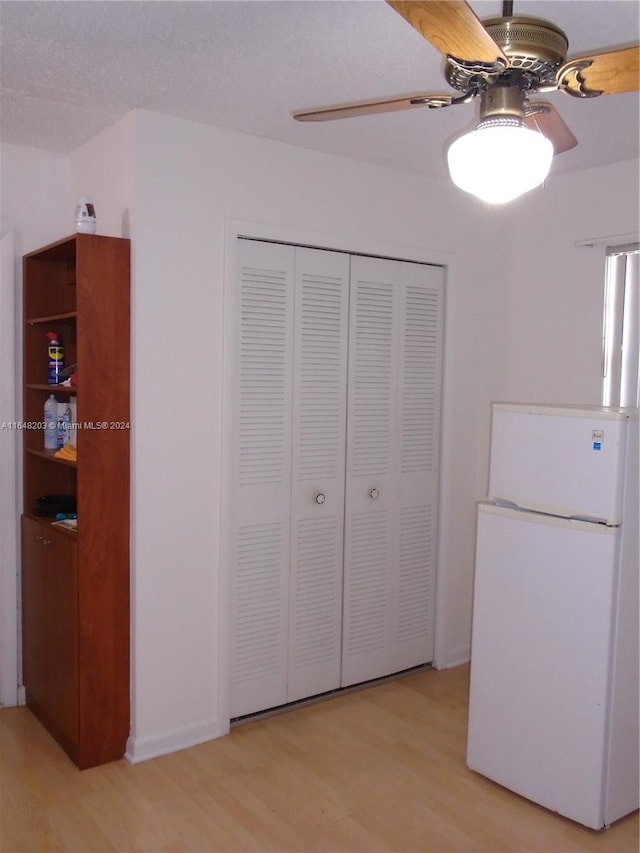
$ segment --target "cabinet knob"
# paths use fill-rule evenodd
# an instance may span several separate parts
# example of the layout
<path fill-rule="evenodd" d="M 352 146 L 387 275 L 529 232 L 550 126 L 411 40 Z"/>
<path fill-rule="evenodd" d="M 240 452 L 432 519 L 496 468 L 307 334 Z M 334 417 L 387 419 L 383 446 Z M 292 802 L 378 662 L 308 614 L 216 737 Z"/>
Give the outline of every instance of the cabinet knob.
<path fill-rule="evenodd" d="M 379 492 L 376 488 L 372 488 L 369 493 L 370 498 L 373 500 L 377 500 L 379 496 Z"/>
<path fill-rule="evenodd" d="M 320 505 L 324 504 L 324 503 L 326 499 L 324 494 L 322 493 L 317 493 L 315 497 L 315 502 Z"/>

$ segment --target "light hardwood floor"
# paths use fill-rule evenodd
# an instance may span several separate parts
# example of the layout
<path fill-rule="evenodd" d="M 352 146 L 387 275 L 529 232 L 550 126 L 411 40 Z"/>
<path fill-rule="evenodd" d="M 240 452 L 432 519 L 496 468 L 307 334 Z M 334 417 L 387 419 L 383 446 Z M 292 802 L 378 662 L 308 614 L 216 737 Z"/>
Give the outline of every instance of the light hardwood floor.
<path fill-rule="evenodd" d="M 445 671 L 425 671 L 234 728 L 228 737 L 134 766 L 122 761 L 80 773 L 24 707 L 0 712 L 1 849 L 4 853 L 70 851 L 275 851 L 279 853 L 375 851 L 461 851 L 570 853 L 574 851 L 638 851 L 638 813 L 600 833 L 593 832 L 538 807 L 473 773 L 465 767 L 468 666 Z"/>

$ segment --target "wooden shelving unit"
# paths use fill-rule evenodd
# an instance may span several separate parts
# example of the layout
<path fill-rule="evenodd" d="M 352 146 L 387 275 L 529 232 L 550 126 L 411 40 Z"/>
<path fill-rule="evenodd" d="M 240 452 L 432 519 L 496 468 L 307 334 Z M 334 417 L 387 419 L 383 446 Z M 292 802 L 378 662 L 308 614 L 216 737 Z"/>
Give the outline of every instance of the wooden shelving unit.
<path fill-rule="evenodd" d="M 28 706 L 81 769 L 123 757 L 129 730 L 129 459 L 130 245 L 127 239 L 77 234 L 23 256 L 24 300 L 23 468 L 24 492 L 22 539 L 23 675 Z M 60 402 L 77 399 L 76 434 L 77 462 L 63 459 L 44 449 L 43 414 L 45 400 L 52 392 Z M 39 496 L 68 493 L 77 497 L 78 533 L 54 527 L 51 519 L 39 517 L 33 512 Z M 74 388 L 47 384 L 47 332 L 57 331 L 65 347 L 65 364 L 77 363 L 78 386 Z"/>

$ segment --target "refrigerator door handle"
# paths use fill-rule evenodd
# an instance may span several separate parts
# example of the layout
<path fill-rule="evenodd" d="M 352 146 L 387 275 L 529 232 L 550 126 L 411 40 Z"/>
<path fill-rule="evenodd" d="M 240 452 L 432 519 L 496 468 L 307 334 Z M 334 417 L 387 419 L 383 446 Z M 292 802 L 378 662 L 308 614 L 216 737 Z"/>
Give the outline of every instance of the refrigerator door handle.
<path fill-rule="evenodd" d="M 585 515 L 576 514 L 568 516 L 569 520 L 602 525 L 608 527 L 617 527 L 622 526 L 618 523 L 614 524 L 608 522 L 606 519 Z"/>
<path fill-rule="evenodd" d="M 506 499 L 496 498 L 494 502 L 496 506 L 511 509 L 523 509 L 520 505 L 515 502 Z"/>

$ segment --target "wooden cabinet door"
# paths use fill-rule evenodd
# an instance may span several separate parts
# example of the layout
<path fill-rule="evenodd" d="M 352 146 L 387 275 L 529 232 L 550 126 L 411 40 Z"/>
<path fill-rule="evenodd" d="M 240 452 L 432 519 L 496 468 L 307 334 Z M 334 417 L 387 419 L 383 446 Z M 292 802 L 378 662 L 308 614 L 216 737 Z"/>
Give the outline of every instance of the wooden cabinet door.
<path fill-rule="evenodd" d="M 43 545 L 45 563 L 44 570 L 46 601 L 46 624 L 50 652 L 48 658 L 48 691 L 51 714 L 62 742 L 68 743 L 71 750 L 78 742 L 79 699 L 78 688 L 79 646 L 78 641 L 78 604 L 77 545 L 63 534 L 49 536 L 52 545 Z"/>
<path fill-rule="evenodd" d="M 78 733 L 78 614 L 77 547 L 73 540 L 47 523 L 23 517 L 23 580 L 22 595 L 23 617 L 23 665 L 27 704 L 70 754 L 77 753 Z"/>
<path fill-rule="evenodd" d="M 41 525 L 30 519 L 22 517 L 22 608 L 23 642 L 22 654 L 23 660 L 23 682 L 25 687 L 27 704 L 40 719 L 47 704 L 47 663 L 48 645 L 46 623 L 46 595 L 43 582 L 43 552 L 41 541 L 43 533 Z"/>

